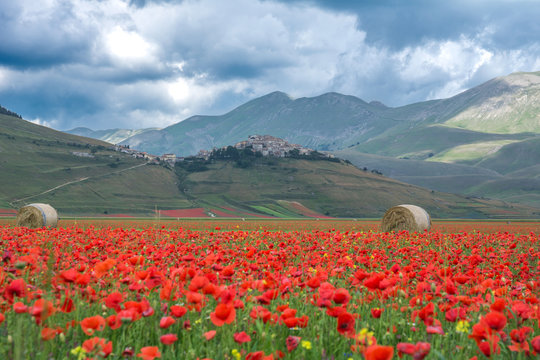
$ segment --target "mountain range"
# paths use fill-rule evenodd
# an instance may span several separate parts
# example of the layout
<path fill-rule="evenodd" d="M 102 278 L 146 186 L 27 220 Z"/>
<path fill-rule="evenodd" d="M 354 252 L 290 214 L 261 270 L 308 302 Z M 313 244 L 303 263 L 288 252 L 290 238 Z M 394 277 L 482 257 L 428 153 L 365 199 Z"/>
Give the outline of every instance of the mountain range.
<path fill-rule="evenodd" d="M 494 79 L 447 99 L 433 100 L 397 107 L 389 107 L 379 102 L 367 102 L 353 96 L 329 93 L 315 97 L 293 99 L 283 92 L 274 92 L 246 103 L 221 116 L 194 116 L 163 129 L 142 129 L 136 134 L 117 129 L 94 132 L 88 129 L 73 129 L 71 133 L 102 139 L 117 139 L 124 145 L 154 154 L 174 153 L 180 156 L 192 155 L 201 150 L 233 144 L 253 134 L 266 134 L 321 151 L 329 151 L 361 168 L 377 169 L 386 175 L 402 181 L 440 191 L 488 197 L 540 207 L 540 72 L 516 73 Z"/>
<path fill-rule="evenodd" d="M 244 159 L 240 164 L 228 158 L 216 159 L 194 166 L 193 159 L 187 159 L 172 166 L 167 162 L 158 163 L 135 157 L 130 153 L 103 141 L 65 133 L 32 123 L 11 115 L 0 113 L 0 213 L 12 213 L 21 206 L 36 202 L 48 203 L 57 209 L 61 217 L 72 216 L 105 216 L 182 217 L 186 216 L 209 217 L 380 217 L 390 207 L 400 203 L 413 203 L 423 207 L 435 218 L 540 218 L 540 209 L 501 201 L 462 196 L 430 190 L 398 181 L 357 167 L 334 158 L 279 158 L 252 156 Z"/>

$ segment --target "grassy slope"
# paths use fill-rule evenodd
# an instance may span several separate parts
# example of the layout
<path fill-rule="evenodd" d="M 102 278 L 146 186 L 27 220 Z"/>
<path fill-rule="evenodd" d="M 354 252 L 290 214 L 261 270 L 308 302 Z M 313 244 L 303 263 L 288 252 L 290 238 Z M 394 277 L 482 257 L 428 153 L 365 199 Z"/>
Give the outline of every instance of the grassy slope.
<path fill-rule="evenodd" d="M 127 155 L 108 150 L 103 142 L 62 133 L 11 117 L 3 116 L 0 120 L 0 180 L 2 184 L 0 199 L 1 206 L 6 207 L 8 201 L 16 207 L 33 202 L 51 203 L 63 215 L 97 215 L 106 212 L 151 215 L 155 209 L 171 209 L 201 207 L 207 209 L 229 207 L 240 211 L 272 214 L 278 216 L 299 216 L 289 207 L 283 205 L 279 200 L 296 201 L 316 212 L 333 216 L 372 217 L 382 215 L 389 207 L 401 203 L 414 203 L 424 207 L 435 217 L 476 217 L 499 216 L 536 217 L 535 210 L 493 202 L 433 192 L 360 170 L 354 166 L 325 161 L 312 161 L 288 159 L 263 159 L 251 168 L 241 169 L 228 162 L 216 162 L 206 171 L 188 174 L 181 182 L 174 172 L 161 166 L 148 165 Z M 88 179 L 65 186 L 45 194 L 18 201 L 17 200 L 81 178 Z M 95 159 L 73 156 L 72 151 L 90 152 L 95 149 Z"/>
<path fill-rule="evenodd" d="M 510 144 L 503 146 L 500 150 L 493 154 L 485 157 L 478 161 L 474 161 L 474 166 L 491 169 L 500 173 L 505 174 L 523 169 L 540 164 L 540 136 L 536 136 L 536 137 L 519 142 Z"/>
<path fill-rule="evenodd" d="M 130 170 L 123 170 L 139 165 L 144 165 L 145 161 L 135 159 L 128 155 L 108 150 L 109 144 L 96 140 L 63 133 L 12 117 L 0 115 L 0 190 L 0 206 L 17 208 L 28 203 L 37 202 L 48 202 L 65 214 L 100 213 L 110 208 L 111 212 L 129 209 L 136 212 L 143 212 L 156 201 L 160 204 L 169 204 L 179 207 L 186 204 L 175 184 L 176 178 L 173 172 L 157 166 L 145 166 Z M 78 180 L 84 178 L 90 179 L 72 184 L 42 195 L 33 196 L 60 185 Z M 72 152 L 88 152 L 95 150 L 95 158 L 75 157 Z"/>
<path fill-rule="evenodd" d="M 480 101 L 474 104 L 447 121 L 447 125 L 479 131 L 504 134 L 534 132 L 539 132 L 538 123 L 540 116 L 540 72 L 534 73 L 517 73 L 492 80 L 490 91 L 483 95 Z M 505 91 L 496 91 L 499 89 L 508 89 Z"/>
<path fill-rule="evenodd" d="M 177 180 L 174 172 L 158 165 L 148 165 L 119 173 L 108 174 L 62 188 L 51 193 L 39 197 L 40 201 L 54 203 L 61 210 L 63 214 L 72 215 L 82 214 L 91 215 L 116 214 L 114 213 L 153 216 L 155 209 L 167 209 L 188 208 L 193 205 L 179 192 L 176 184 Z"/>
<path fill-rule="evenodd" d="M 430 153 L 434 155 L 451 149 L 457 146 L 480 142 L 510 140 L 519 140 L 532 136 L 530 135 L 512 135 L 490 134 L 461 129 L 452 128 L 438 125 L 431 126 L 423 126 L 405 131 L 395 128 L 371 140 L 357 146 L 352 147 L 351 150 L 368 153 L 394 157 L 404 157 L 423 160 L 428 158 Z"/>
<path fill-rule="evenodd" d="M 467 198 L 443 193 L 433 192 L 378 175 L 363 171 L 353 166 L 323 161 L 312 161 L 284 159 L 268 163 L 264 160 L 252 168 L 244 169 L 236 167 L 230 162 L 220 161 L 209 166 L 209 170 L 189 174 L 185 179 L 183 184 L 190 196 L 201 201 L 228 206 L 242 206 L 247 209 L 254 209 L 258 206 L 277 209 L 280 200 L 296 201 L 317 212 L 334 216 L 355 217 L 368 217 L 381 216 L 389 207 L 402 203 L 413 203 L 425 207 L 434 217 L 477 217 L 496 216 L 500 214 L 530 217 L 538 217 L 534 210 L 506 205 L 501 202 Z"/>

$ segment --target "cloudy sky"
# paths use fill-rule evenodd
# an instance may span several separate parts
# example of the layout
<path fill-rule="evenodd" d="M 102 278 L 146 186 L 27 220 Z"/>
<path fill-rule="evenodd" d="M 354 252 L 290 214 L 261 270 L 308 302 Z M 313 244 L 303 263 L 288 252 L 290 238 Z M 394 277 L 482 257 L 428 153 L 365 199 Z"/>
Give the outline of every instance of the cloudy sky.
<path fill-rule="evenodd" d="M 17 0 L 0 2 L 0 104 L 30 120 L 61 130 L 84 126 L 94 129 L 162 127 L 175 123 L 195 114 L 222 114 L 251 99 L 279 90 L 295 97 L 314 96 L 331 91 L 357 96 L 367 101 L 378 100 L 390 106 L 398 106 L 429 99 L 449 97 L 492 78 L 518 71 L 540 71 L 540 0 L 460 0 L 444 1 L 422 0 L 177 0 Z"/>

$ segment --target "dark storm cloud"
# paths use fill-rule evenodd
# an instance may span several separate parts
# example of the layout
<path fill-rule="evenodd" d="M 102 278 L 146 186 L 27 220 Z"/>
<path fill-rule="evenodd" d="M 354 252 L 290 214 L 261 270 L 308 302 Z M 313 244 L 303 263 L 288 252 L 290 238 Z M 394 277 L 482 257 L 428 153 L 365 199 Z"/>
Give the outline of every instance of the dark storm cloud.
<path fill-rule="evenodd" d="M 388 0 L 384 1 L 376 0 L 355 1 L 341 0 L 291 0 L 293 2 L 318 5 L 334 10 L 355 13 L 359 18 L 358 26 L 367 32 L 366 41 L 388 46 L 395 49 L 408 45 L 416 45 L 429 38 L 434 39 L 443 39 L 456 38 L 463 34 L 472 34 L 482 32 L 487 26 L 494 32 L 490 36 L 489 42 L 494 46 L 506 48 L 520 48 L 527 44 L 537 43 L 540 30 L 540 6 L 537 0 L 465 0 L 444 1 L 422 0 Z"/>
<path fill-rule="evenodd" d="M 73 6 L 68 2 L 62 2 L 51 12 L 40 12 L 37 5 L 35 11 L 31 8 L 24 8 L 24 1 L 5 1 L 0 7 L 0 64 L 18 68 L 47 67 L 59 64 L 82 61 L 89 55 L 89 50 L 92 44 L 92 39 L 97 32 L 93 25 L 80 22 L 73 10 Z"/>
<path fill-rule="evenodd" d="M 495 77 L 517 71 L 536 71 L 540 69 L 539 21 L 540 7 L 536 1 L 483 0 L 479 1 L 377 0 L 362 1 L 322 0 L 271 1 L 267 0 L 107 0 L 0 1 L 0 103 L 30 119 L 62 129 L 84 126 L 93 128 L 126 127 L 132 128 L 165 126 L 196 114 L 221 114 L 255 97 L 277 90 L 283 91 L 295 97 L 319 95 L 324 92 L 335 91 L 395 106 L 423 100 L 450 96 Z"/>

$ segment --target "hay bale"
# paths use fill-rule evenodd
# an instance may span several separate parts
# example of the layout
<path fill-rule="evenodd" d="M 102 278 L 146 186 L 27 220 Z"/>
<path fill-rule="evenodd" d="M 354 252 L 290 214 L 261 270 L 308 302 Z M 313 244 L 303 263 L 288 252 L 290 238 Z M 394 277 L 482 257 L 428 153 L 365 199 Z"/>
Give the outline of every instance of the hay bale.
<path fill-rule="evenodd" d="M 404 204 L 406 205 L 400 205 L 390 208 L 384 215 L 381 222 L 381 231 L 385 232 L 406 230 L 412 232 L 421 232 L 425 230 L 429 230 L 431 226 L 431 219 L 426 210 L 418 206 Z"/>
<path fill-rule="evenodd" d="M 51 206 L 47 204 L 39 203 L 33 203 L 35 204 L 30 204 L 19 209 L 16 219 L 16 226 L 26 227 L 31 228 L 52 227 L 57 227 L 58 217 L 56 210 Z"/>

